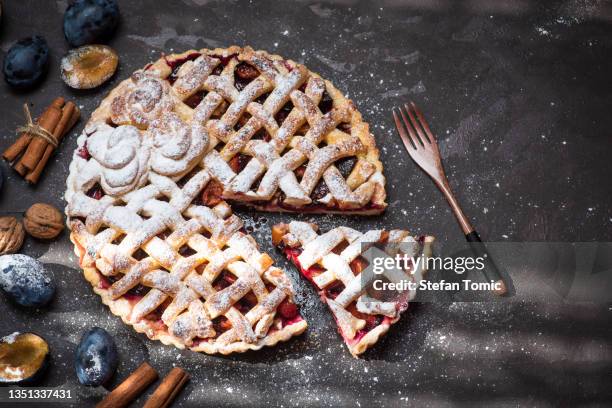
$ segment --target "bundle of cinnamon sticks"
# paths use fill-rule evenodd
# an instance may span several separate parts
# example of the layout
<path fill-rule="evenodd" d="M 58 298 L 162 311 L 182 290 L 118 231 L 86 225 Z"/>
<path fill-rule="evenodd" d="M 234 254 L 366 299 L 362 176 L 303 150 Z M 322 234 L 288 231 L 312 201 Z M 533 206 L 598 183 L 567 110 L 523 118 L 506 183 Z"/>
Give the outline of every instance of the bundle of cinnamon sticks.
<path fill-rule="evenodd" d="M 27 121 L 26 125 L 18 129 L 20 135 L 14 143 L 2 155 L 26 181 L 32 184 L 37 183 L 52 153 L 58 146 L 64 136 L 76 123 L 81 115 L 77 106 L 72 102 L 67 102 L 61 97 L 57 97 L 37 120 L 33 122 L 26 104 L 24 108 Z"/>
<path fill-rule="evenodd" d="M 134 400 L 147 389 L 149 385 L 158 379 L 158 372 L 146 362 L 140 366 L 129 376 L 100 402 L 96 406 L 96 408 L 125 408 Z M 168 374 L 153 393 L 144 404 L 143 408 L 167 408 L 189 380 L 189 373 L 178 367 L 174 367 Z"/>

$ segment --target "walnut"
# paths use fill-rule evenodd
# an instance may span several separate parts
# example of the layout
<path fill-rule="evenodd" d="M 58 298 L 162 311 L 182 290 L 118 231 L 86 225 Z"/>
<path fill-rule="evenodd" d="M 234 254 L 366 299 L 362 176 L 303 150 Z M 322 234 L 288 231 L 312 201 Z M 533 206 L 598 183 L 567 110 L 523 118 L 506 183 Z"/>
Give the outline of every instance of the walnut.
<path fill-rule="evenodd" d="M 25 233 L 22 223 L 14 217 L 0 217 L 0 255 L 8 254 L 17 252 L 21 247 L 23 243 Z"/>
<path fill-rule="evenodd" d="M 33 237 L 41 239 L 50 239 L 54 238 L 60 234 L 64 227 L 63 221 L 63 217 L 60 211 L 51 205 L 40 203 L 38 203 L 31 206 L 26 212 L 24 218 L 24 222 L 25 230 Z"/>

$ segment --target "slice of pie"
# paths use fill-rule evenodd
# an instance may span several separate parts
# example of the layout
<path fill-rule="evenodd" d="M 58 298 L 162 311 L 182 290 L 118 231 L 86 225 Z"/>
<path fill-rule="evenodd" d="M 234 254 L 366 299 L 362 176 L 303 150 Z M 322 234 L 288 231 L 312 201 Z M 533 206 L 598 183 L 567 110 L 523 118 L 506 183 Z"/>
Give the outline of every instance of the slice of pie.
<path fill-rule="evenodd" d="M 352 355 L 356 357 L 378 341 L 400 317 L 401 313 L 407 309 L 409 301 L 415 297 L 415 291 L 410 289 L 400 291 L 391 298 L 382 298 L 373 293 L 371 283 L 376 277 L 363 255 L 365 251 L 375 246 L 391 256 L 398 254 L 416 258 L 422 255 L 426 258 L 431 255 L 431 248 L 434 238 L 429 236 L 414 238 L 410 236 L 408 231 L 398 230 L 373 230 L 363 233 L 347 227 L 338 227 L 320 235 L 315 224 L 294 221 L 288 224 L 279 224 L 273 227 L 272 234 L 273 244 L 283 251 L 286 256 L 300 271 L 302 275 L 316 287 L 323 302 L 327 304 L 337 323 L 339 331 Z M 412 263 L 407 271 L 390 271 L 383 273 L 389 282 L 399 282 L 403 279 L 418 283 L 426 271 L 426 262 L 421 262 L 416 264 Z"/>

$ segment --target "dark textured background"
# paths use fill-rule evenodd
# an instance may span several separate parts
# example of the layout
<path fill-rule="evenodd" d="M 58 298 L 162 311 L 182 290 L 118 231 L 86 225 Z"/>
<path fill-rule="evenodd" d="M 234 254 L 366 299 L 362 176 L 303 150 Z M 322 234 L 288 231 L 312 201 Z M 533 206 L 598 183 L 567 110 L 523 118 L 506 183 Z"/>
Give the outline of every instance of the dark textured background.
<path fill-rule="evenodd" d="M 118 75 L 98 90 L 83 92 L 69 90 L 59 79 L 58 62 L 68 48 L 62 33 L 62 14 L 68 1 L 5 0 L 0 33 L 0 46 L 3 56 L 15 40 L 36 33 L 44 35 L 51 48 L 51 69 L 42 87 L 25 94 L 14 94 L 3 82 L 0 86 L 0 150 L 13 141 L 13 128 L 23 123 L 21 103 L 30 101 L 37 116 L 54 96 L 65 95 L 81 106 L 84 120 L 113 86 L 162 52 L 237 44 L 263 49 L 300 61 L 330 80 L 353 99 L 371 125 L 386 165 L 390 206 L 384 216 L 364 219 L 311 217 L 326 228 L 343 224 L 359 227 L 392 226 L 435 235 L 441 244 L 463 239 L 441 195 L 405 154 L 393 129 L 389 111 L 393 105 L 414 98 L 422 107 L 439 137 L 447 171 L 460 202 L 486 239 L 493 241 L 546 240 L 577 241 L 610 240 L 612 183 L 611 105 L 612 99 L 612 7 L 609 2 L 589 0 L 548 1 L 424 0 L 365 2 L 258 1 L 250 2 L 195 0 L 171 1 L 120 1 L 123 22 L 110 44 L 121 57 Z M 51 307 L 36 312 L 20 310 L 2 300 L 0 304 L 0 336 L 16 330 L 38 332 L 47 338 L 53 350 L 52 366 L 44 385 L 72 389 L 83 401 L 76 406 L 92 406 L 105 391 L 76 385 L 72 364 L 73 351 L 83 330 L 97 324 L 115 335 L 122 359 L 112 387 L 146 359 L 163 375 L 175 364 L 187 369 L 193 378 L 174 406 L 348 406 L 397 405 L 567 406 L 612 404 L 612 316 L 611 307 L 516 301 L 500 303 L 429 303 L 414 305 L 383 341 L 361 359 L 352 359 L 342 343 L 331 318 L 312 290 L 290 269 L 309 328 L 307 334 L 274 348 L 230 357 L 209 356 L 167 347 L 134 333 L 102 305 L 79 273 L 66 232 L 50 245 L 28 238 L 21 252 L 43 259 L 55 275 L 59 291 Z M 1 211 L 22 211 L 35 201 L 64 206 L 62 198 L 71 155 L 82 120 L 58 151 L 37 187 L 29 187 L 2 163 L 8 177 L 0 197 Z M 285 266 L 280 256 L 269 248 L 268 226 L 291 217 L 240 211 L 260 242 Z"/>

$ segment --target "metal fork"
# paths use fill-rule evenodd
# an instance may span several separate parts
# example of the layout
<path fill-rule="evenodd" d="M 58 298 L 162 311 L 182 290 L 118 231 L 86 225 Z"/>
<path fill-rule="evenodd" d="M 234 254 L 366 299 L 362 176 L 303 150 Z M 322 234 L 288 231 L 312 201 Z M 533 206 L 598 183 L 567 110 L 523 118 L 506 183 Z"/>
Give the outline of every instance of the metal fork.
<path fill-rule="evenodd" d="M 396 127 L 404 145 L 413 160 L 427 173 L 444 195 L 461 227 L 465 236 L 476 256 L 484 259 L 485 266 L 483 270 L 486 280 L 497 283 L 495 293 L 502 295 L 508 291 L 506 285 L 480 237 L 460 207 L 450 187 L 442 165 L 437 142 L 423 115 L 413 101 L 401 107 L 392 109 Z"/>

